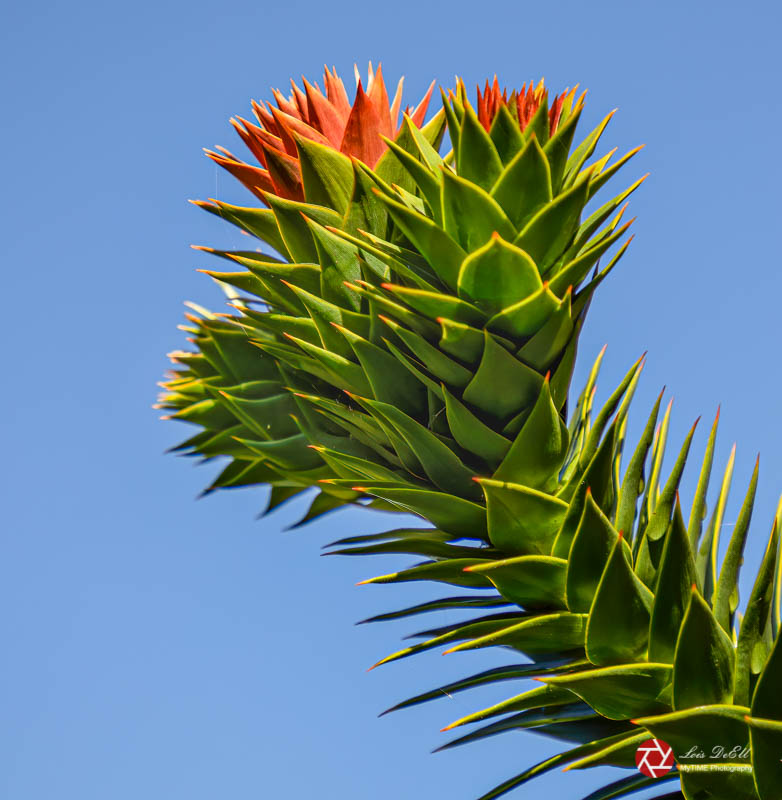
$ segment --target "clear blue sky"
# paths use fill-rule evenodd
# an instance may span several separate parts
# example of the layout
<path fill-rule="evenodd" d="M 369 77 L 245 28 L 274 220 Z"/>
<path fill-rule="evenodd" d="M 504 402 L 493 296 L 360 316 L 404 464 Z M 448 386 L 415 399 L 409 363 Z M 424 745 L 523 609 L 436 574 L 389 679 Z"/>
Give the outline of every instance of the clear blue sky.
<path fill-rule="evenodd" d="M 497 690 L 459 696 L 377 720 L 376 713 L 412 693 L 513 657 L 500 653 L 419 657 L 366 674 L 365 668 L 392 649 L 416 624 L 353 627 L 353 621 L 423 597 L 417 588 L 355 587 L 354 582 L 399 562 L 319 558 L 320 546 L 342 534 L 380 528 L 385 520 L 348 512 L 294 533 L 282 531 L 303 509 L 289 506 L 261 522 L 253 520 L 265 499 L 261 490 L 194 500 L 214 471 L 161 453 L 187 433 L 150 409 L 168 352 L 184 343 L 177 326 L 185 298 L 221 309 L 221 293 L 194 269 L 208 263 L 189 243 L 236 244 L 232 233 L 185 202 L 188 197 L 246 199 L 200 152 L 202 146 L 236 145 L 227 120 L 300 72 L 317 78 L 324 60 L 349 74 L 354 61 L 381 60 L 389 78 L 405 72 L 411 98 L 433 78 L 446 83 L 458 71 L 470 85 L 495 72 L 510 86 L 543 74 L 553 89 L 577 82 L 590 89 L 588 122 L 619 106 L 605 143 L 623 148 L 648 143 L 626 176 L 653 173 L 631 204 L 639 218 L 633 247 L 596 302 L 583 339 L 579 376 L 605 341 L 609 343 L 603 393 L 642 351 L 650 350 L 635 420 L 664 383 L 676 397 L 672 435 L 679 440 L 696 416 L 724 409 L 718 464 L 738 439 L 737 480 L 747 482 L 756 451 L 763 451 L 759 500 L 748 562 L 756 565 L 782 483 L 779 355 L 781 128 L 778 37 L 782 19 L 773 2 L 481 2 L 311 3 L 95 2 L 17 4 L 6 7 L 0 45 L 2 73 L 2 246 L 4 308 L 0 613 L 0 799 L 73 800 L 332 798 L 471 798 L 557 747 L 531 735 L 514 733 L 446 754 L 430 755 L 443 725 L 499 696 Z M 519 797 L 579 798 L 600 776 L 556 774 Z"/>

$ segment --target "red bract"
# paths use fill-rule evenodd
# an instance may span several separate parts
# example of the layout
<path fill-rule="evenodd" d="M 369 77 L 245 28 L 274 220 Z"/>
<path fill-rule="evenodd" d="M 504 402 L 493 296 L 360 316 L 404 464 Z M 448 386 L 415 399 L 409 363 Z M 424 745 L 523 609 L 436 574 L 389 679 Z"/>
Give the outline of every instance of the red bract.
<path fill-rule="evenodd" d="M 507 88 L 500 89 L 496 75 L 491 85 L 487 79 L 484 90 L 477 88 L 477 115 L 482 125 L 488 132 L 496 115 L 501 107 L 505 106 L 518 122 L 522 131 L 527 127 L 544 101 L 548 102 L 548 93 L 542 78 L 536 86 L 533 81 L 508 94 Z M 548 110 L 549 126 L 549 136 L 553 135 L 557 129 L 563 104 L 568 97 L 575 99 L 576 88 L 566 91 L 556 97 Z"/>
<path fill-rule="evenodd" d="M 232 124 L 260 166 L 246 163 L 221 146 L 206 154 L 232 174 L 260 199 L 264 201 L 264 193 L 271 193 L 291 200 L 304 200 L 296 140 L 300 137 L 335 149 L 348 156 L 356 158 L 373 168 L 387 147 L 381 137 L 396 138 L 402 94 L 403 78 L 399 81 L 392 102 L 388 98 L 381 65 L 374 72 L 370 62 L 366 91 L 363 86 L 356 68 L 357 92 L 351 106 L 344 84 L 335 70 L 324 69 L 324 91 L 303 78 L 303 89 L 291 80 L 292 94 L 287 98 L 278 90 L 272 91 L 276 105 L 252 101 L 255 122 L 239 117 L 230 119 Z M 434 81 L 415 110 L 406 107 L 405 112 L 417 126 L 422 125 L 434 85 Z"/>

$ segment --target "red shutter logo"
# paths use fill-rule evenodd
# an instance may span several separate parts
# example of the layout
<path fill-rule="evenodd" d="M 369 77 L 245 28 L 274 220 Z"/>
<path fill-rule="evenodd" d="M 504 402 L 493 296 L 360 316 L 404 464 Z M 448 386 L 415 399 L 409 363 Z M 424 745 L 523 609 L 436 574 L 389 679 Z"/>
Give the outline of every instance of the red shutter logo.
<path fill-rule="evenodd" d="M 665 741 L 658 739 L 650 739 L 645 741 L 637 748 L 635 758 L 637 767 L 641 773 L 648 777 L 657 778 L 669 772 L 674 766 L 674 757 L 672 749 Z"/>

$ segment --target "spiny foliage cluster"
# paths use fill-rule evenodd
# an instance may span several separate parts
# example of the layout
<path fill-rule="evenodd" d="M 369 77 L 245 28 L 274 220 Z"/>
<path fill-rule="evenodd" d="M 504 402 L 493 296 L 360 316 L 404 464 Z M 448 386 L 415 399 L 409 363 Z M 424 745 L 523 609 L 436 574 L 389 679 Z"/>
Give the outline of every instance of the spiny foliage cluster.
<path fill-rule="evenodd" d="M 653 735 L 670 743 L 680 756 L 675 770 L 657 781 L 635 772 L 589 796 L 608 800 L 675 778 L 687 799 L 778 800 L 782 778 L 782 665 L 778 515 L 744 615 L 739 612 L 738 577 L 755 497 L 757 466 L 723 559 L 717 553 L 733 468 L 732 455 L 707 514 L 717 420 L 711 428 L 687 522 L 677 493 L 695 429 L 686 437 L 668 477 L 662 473 L 670 413 L 655 402 L 639 440 L 623 460 L 629 410 L 642 367 L 639 359 L 601 409 L 593 408 L 600 355 L 572 410 L 567 407 L 578 340 L 593 294 L 626 251 L 625 201 L 643 178 L 603 202 L 593 198 L 633 155 L 593 155 L 611 115 L 574 145 L 584 97 L 569 89 L 550 101 L 542 82 L 511 93 L 489 83 L 470 104 L 463 83 L 442 95 L 442 109 L 425 122 L 431 92 L 400 120 L 401 84 L 390 102 L 380 68 L 360 83 L 352 105 L 336 72 L 325 71 L 325 92 L 306 81 L 287 98 L 276 92 L 276 105 L 254 104 L 255 121 L 233 121 L 258 164 L 248 164 L 225 150 L 208 154 L 249 188 L 264 206 L 241 207 L 216 201 L 197 204 L 237 226 L 261 246 L 232 252 L 204 248 L 229 261 L 229 271 L 208 271 L 230 294 L 234 314 L 188 314 L 193 351 L 172 353 L 176 368 L 165 383 L 160 405 L 201 430 L 177 450 L 230 462 L 208 489 L 270 485 L 270 508 L 315 486 L 318 492 L 304 521 L 349 503 L 415 514 L 425 525 L 335 541 L 333 552 L 355 555 L 402 552 L 418 559 L 410 568 L 368 582 L 434 581 L 465 591 L 375 618 L 396 619 L 449 608 L 471 613 L 462 622 L 419 632 L 419 643 L 388 656 L 381 664 L 444 645 L 451 651 L 503 646 L 527 659 L 430 690 L 394 706 L 396 710 L 490 682 L 537 678 L 543 684 L 455 722 L 448 728 L 483 723 L 444 746 L 452 747 L 509 730 L 528 729 L 562 740 L 565 750 L 488 791 L 481 800 L 496 797 L 555 767 L 633 766 L 636 746 Z M 751 758 L 707 764 L 680 757 L 696 744 L 705 751 L 726 743 L 751 746 Z"/>

